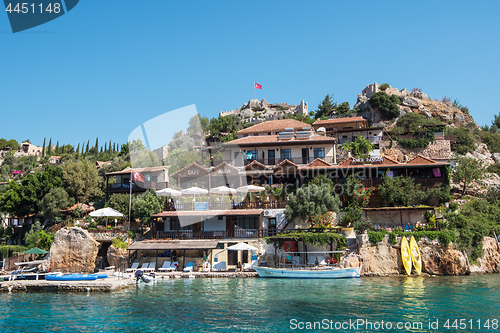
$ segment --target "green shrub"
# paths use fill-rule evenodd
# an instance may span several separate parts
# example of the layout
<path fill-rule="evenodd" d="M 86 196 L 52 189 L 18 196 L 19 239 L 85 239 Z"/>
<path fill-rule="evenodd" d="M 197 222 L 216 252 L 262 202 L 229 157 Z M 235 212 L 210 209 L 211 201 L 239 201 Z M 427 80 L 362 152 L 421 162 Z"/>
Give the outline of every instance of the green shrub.
<path fill-rule="evenodd" d="M 388 88 L 390 88 L 390 85 L 388 83 L 384 83 L 380 85 L 379 88 L 381 91 L 384 91 Z"/>
<path fill-rule="evenodd" d="M 389 96 L 384 92 L 378 92 L 373 94 L 369 100 L 369 103 L 372 108 L 377 108 L 386 119 L 390 120 L 399 116 L 400 114 L 400 110 L 398 104 L 402 103 L 401 102 L 397 95 L 393 95 Z"/>
<path fill-rule="evenodd" d="M 127 243 L 123 241 L 120 237 L 115 237 L 112 241 L 112 245 L 116 248 L 126 249 L 127 247 Z"/>
<path fill-rule="evenodd" d="M 377 243 L 381 242 L 387 233 L 388 232 L 382 231 L 368 231 L 368 235 L 370 242 L 377 244 Z"/>
<path fill-rule="evenodd" d="M 401 138 L 403 139 L 398 139 L 398 141 L 401 145 L 402 146 L 409 149 L 421 148 L 426 147 L 429 145 L 431 140 L 424 138 L 411 139 L 411 138 L 405 139 L 407 138 Z"/>
<path fill-rule="evenodd" d="M 495 163 L 491 165 L 487 168 L 488 172 L 495 173 L 498 175 L 500 175 L 500 163 Z"/>
<path fill-rule="evenodd" d="M 451 150 L 459 154 L 464 155 L 470 152 L 474 151 L 475 147 L 476 140 L 471 132 L 468 128 L 461 127 L 457 129 L 447 127 L 445 132 L 449 135 L 455 135 L 455 142 L 451 143 Z"/>

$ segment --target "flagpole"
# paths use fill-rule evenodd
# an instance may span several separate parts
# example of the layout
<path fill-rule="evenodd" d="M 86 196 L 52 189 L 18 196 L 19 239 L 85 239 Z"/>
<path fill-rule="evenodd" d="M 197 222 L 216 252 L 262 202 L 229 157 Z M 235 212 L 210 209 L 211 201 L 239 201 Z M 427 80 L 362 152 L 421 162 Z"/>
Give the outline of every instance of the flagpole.
<path fill-rule="evenodd" d="M 130 225 L 131 225 L 130 221 L 131 217 L 131 203 L 132 187 L 133 183 L 132 182 L 132 170 L 131 168 L 130 181 L 130 189 L 129 206 L 129 217 L 128 230 L 130 230 Z"/>
<path fill-rule="evenodd" d="M 256 99 L 255 85 L 255 81 L 254 84 L 254 99 Z"/>

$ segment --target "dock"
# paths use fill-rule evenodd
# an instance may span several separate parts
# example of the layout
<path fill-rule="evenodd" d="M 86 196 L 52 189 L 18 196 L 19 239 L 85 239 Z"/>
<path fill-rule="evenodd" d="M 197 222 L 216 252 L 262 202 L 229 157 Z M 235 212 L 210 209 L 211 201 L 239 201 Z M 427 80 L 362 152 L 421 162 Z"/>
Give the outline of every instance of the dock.
<path fill-rule="evenodd" d="M 105 279 L 99 279 L 92 281 L 58 281 L 36 280 L 17 280 L 1 282 L 0 285 L 0 292 L 42 292 L 46 291 L 51 292 L 110 292 L 130 287 L 135 285 L 135 279 L 118 278 L 114 276 L 110 276 Z"/>
<path fill-rule="evenodd" d="M 0 282 L 0 292 L 111 292 L 135 286 L 136 280 L 132 273 L 130 278 L 117 277 L 112 275 L 105 279 L 99 279 L 92 281 L 63 281 L 31 280 L 17 280 Z M 225 272 L 155 272 L 156 279 L 183 278 L 255 278 L 259 275 L 254 271 L 234 272 L 227 271 Z"/>

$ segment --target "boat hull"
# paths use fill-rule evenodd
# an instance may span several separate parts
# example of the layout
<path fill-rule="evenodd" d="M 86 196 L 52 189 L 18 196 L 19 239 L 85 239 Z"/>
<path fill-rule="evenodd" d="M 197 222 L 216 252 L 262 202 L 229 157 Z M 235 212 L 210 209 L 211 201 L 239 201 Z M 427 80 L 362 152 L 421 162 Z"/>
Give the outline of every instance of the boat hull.
<path fill-rule="evenodd" d="M 309 279 L 330 279 L 353 278 L 359 278 L 362 265 L 360 267 L 341 269 L 333 269 L 315 270 L 311 269 L 307 270 L 299 270 L 285 269 L 262 267 L 256 267 L 254 268 L 257 272 L 261 278 L 286 278 Z"/>
<path fill-rule="evenodd" d="M 412 236 L 409 244 L 413 265 L 418 275 L 421 275 L 422 271 L 422 265 L 420 252 L 416 241 L 414 237 L 415 236 Z"/>
<path fill-rule="evenodd" d="M 97 280 L 98 277 L 94 275 L 71 274 L 69 275 L 56 275 L 50 274 L 46 276 L 46 280 L 49 281 L 88 281 Z"/>
<path fill-rule="evenodd" d="M 403 236 L 401 242 L 401 256 L 403 265 L 407 274 L 407 275 L 411 275 L 412 263 L 411 255 L 410 252 L 410 248 L 407 240 L 405 236 Z"/>

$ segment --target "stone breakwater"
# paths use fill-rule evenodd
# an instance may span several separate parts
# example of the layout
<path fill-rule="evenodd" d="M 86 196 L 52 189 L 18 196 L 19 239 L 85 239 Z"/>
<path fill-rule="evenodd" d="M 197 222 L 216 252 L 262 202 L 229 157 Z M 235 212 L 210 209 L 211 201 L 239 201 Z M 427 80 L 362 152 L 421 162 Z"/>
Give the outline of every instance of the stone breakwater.
<path fill-rule="evenodd" d="M 110 292 L 130 287 L 136 284 L 134 279 L 122 279 L 114 277 L 108 277 L 110 278 L 91 281 L 75 281 L 59 282 L 61 281 L 31 280 L 5 281 L 0 284 L 0 292 L 40 292 L 44 291 L 53 292 Z"/>
<path fill-rule="evenodd" d="M 441 244 L 438 239 L 432 240 L 424 236 L 418 243 L 422 259 L 423 273 L 430 275 L 463 275 L 487 273 L 500 273 L 500 252 L 494 239 L 486 236 L 483 241 L 483 255 L 478 259 L 478 263 L 472 264 L 465 253 L 456 249 L 453 242 L 446 246 Z M 358 236 L 358 254 L 349 254 L 348 261 L 349 267 L 356 267 L 363 263 L 362 276 L 396 276 L 404 273 L 404 269 L 401 261 L 400 250 L 401 237 L 398 237 L 396 244 L 390 244 L 386 235 L 381 242 L 375 244 L 370 242 L 367 234 Z"/>

